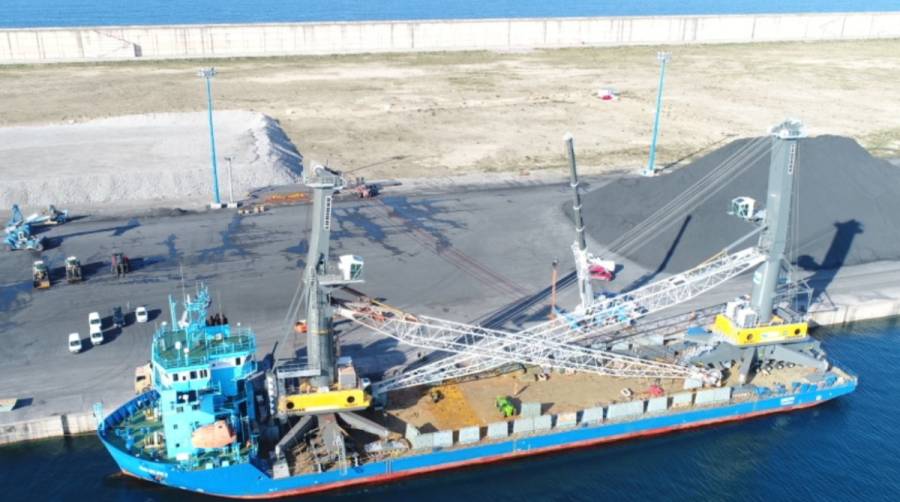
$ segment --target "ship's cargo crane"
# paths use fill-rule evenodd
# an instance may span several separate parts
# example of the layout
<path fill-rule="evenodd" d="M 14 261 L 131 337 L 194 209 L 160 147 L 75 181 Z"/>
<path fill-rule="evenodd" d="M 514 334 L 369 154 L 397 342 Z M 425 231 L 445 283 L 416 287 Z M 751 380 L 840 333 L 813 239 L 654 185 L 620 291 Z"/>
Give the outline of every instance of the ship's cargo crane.
<path fill-rule="evenodd" d="M 354 309 L 341 308 L 337 310 L 338 314 L 374 331 L 417 347 L 466 354 L 476 352 L 481 356 L 501 362 L 526 364 L 561 370 L 570 370 L 621 377 L 639 377 L 681 379 L 693 378 L 716 384 L 718 376 L 714 373 L 679 365 L 647 360 L 553 340 L 540 340 L 528 333 L 515 333 L 496 330 L 425 316 L 414 316 L 383 307 L 368 306 Z"/>
<path fill-rule="evenodd" d="M 304 440 L 311 449 L 321 448 L 321 457 L 343 464 L 346 459 L 345 428 L 361 429 L 385 438 L 388 432 L 385 428 L 353 412 L 368 408 L 373 400 L 366 390 L 366 381 L 358 376 L 351 359 L 337 357 L 338 349 L 333 328 L 332 289 L 362 283 L 363 259 L 350 255 L 340 256 L 336 265 L 331 263 L 329 250 L 333 200 L 334 194 L 344 188 L 345 182 L 339 173 L 322 166 L 315 166 L 310 172 L 304 172 L 304 183 L 313 191 L 312 224 L 308 254 L 303 276 L 304 304 L 306 308 L 306 318 L 297 323 L 296 331 L 307 336 L 307 361 L 296 359 L 280 363 L 267 375 L 266 384 L 269 393 L 270 411 L 285 424 L 293 417 L 299 419 L 276 444 L 274 471 L 276 477 L 285 476 L 288 468 L 284 450 L 290 445 Z"/>
<path fill-rule="evenodd" d="M 608 281 L 614 278 L 616 265 L 615 261 L 601 259 L 588 251 L 584 230 L 584 224 L 581 210 L 582 206 L 579 189 L 579 184 L 574 147 L 574 138 L 568 132 L 564 137 L 570 169 L 570 183 L 573 193 L 573 218 L 576 234 L 576 238 L 572 245 L 581 302 L 579 307 L 582 311 L 593 303 L 594 297 L 591 280 L 595 279 Z"/>
<path fill-rule="evenodd" d="M 457 378 L 492 370 L 509 362 L 524 362 L 515 358 L 518 350 L 545 350 L 551 354 L 555 346 L 573 342 L 618 330 L 637 319 L 692 299 L 716 287 L 762 263 L 765 257 L 753 247 L 733 253 L 724 252 L 692 269 L 615 297 L 599 298 L 582 313 L 565 316 L 537 325 L 506 338 L 507 332 L 487 329 L 483 327 L 421 317 L 404 317 L 383 307 L 369 305 L 352 308 L 339 309 L 337 313 L 358 323 L 404 342 L 425 348 L 455 352 L 451 356 L 374 384 L 376 393 Z M 457 339 L 467 336 L 474 342 L 464 347 Z M 495 336 L 480 338 L 480 333 L 499 333 Z M 420 335 L 416 330 L 431 330 L 431 335 Z M 485 352 L 483 344 L 497 344 Z M 602 352 L 603 356 L 615 357 L 619 354 Z M 592 358 L 598 352 L 590 352 Z M 415 322 L 403 319 L 418 319 Z"/>
<path fill-rule="evenodd" d="M 805 338 L 807 334 L 806 322 L 788 322 L 780 317 L 774 317 L 776 291 L 780 279 L 784 277 L 785 256 L 791 213 L 798 143 L 806 134 L 802 123 L 795 120 L 788 120 L 771 128 L 771 151 L 766 209 L 758 209 L 754 200 L 748 197 L 740 197 L 733 200 L 730 213 L 761 226 L 758 248 L 766 257 L 765 263 L 754 273 L 752 294 L 748 300 L 740 299 L 729 303 L 724 314 L 718 316 L 715 323 L 715 330 L 729 339 L 733 344 L 743 346 Z"/>
<path fill-rule="evenodd" d="M 717 316 L 712 331 L 719 339 L 710 340 L 705 350 L 689 360 L 696 363 L 725 366 L 740 360 L 740 382 L 749 381 L 751 371 L 762 361 L 800 365 L 825 370 L 829 366 L 817 341 L 808 339 L 808 325 L 798 314 L 787 309 L 782 311 L 787 318 L 775 315 L 777 288 L 784 274 L 786 260 L 785 255 L 790 224 L 798 144 L 806 135 L 803 124 L 796 120 L 787 120 L 769 129 L 771 148 L 767 199 L 765 209 L 759 209 L 751 197 L 738 197 L 732 201 L 729 213 L 759 225 L 761 231 L 758 244 L 759 252 L 765 255 L 765 263 L 754 273 L 752 296 L 728 302 L 724 313 Z"/>
<path fill-rule="evenodd" d="M 638 319 L 692 299 L 764 262 L 765 256 L 753 247 L 732 253 L 730 249 L 745 240 L 746 236 L 697 267 L 617 296 L 594 298 L 591 283 L 591 260 L 598 260 L 588 253 L 584 236 L 573 139 L 569 133 L 564 138 L 570 165 L 571 185 L 573 189 L 573 209 L 576 232 L 576 240 L 572 247 L 578 276 L 581 305 L 571 314 L 560 315 L 552 320 L 521 331 L 518 337 L 506 339 L 499 335 L 490 339 L 490 343 L 495 344 L 507 355 L 535 347 L 543 347 L 543 343 L 568 343 L 612 332 L 632 324 Z M 492 370 L 511 362 L 523 362 L 514 358 L 494 357 L 482 350 L 485 339 L 466 347 L 451 340 L 437 340 L 432 337 L 417 337 L 413 327 L 395 319 L 394 325 L 381 327 L 382 333 L 423 348 L 455 352 L 451 356 L 375 383 L 373 391 L 377 393 L 468 376 Z M 463 333 L 478 333 L 486 331 L 482 327 L 453 323 L 457 330 L 448 330 L 437 319 L 437 324 L 420 324 L 416 329 L 433 331 L 452 337 Z M 362 306 L 363 312 L 356 314 L 352 308 L 343 310 L 338 313 L 370 328 L 387 317 L 375 307 L 375 317 L 368 317 L 367 306 Z M 544 347 L 549 353 L 553 347 Z"/>

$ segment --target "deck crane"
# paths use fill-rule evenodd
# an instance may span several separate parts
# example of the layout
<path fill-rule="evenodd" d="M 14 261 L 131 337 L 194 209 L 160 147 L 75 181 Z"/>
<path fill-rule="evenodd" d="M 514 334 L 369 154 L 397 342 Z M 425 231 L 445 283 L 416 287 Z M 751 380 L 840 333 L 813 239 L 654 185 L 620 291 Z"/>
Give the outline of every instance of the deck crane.
<path fill-rule="evenodd" d="M 676 364 L 648 360 L 553 340 L 538 340 L 526 333 L 501 331 L 425 316 L 414 316 L 387 308 L 370 306 L 352 309 L 337 308 L 338 314 L 372 330 L 418 347 L 467 354 L 475 351 L 482 356 L 502 362 L 526 364 L 562 370 L 572 370 L 602 375 L 629 377 L 680 379 L 694 378 L 713 384 L 718 382 L 719 377 L 717 373 Z"/>
<path fill-rule="evenodd" d="M 798 314 L 790 309 L 781 309 L 781 316 L 776 315 L 776 290 L 783 277 L 795 179 L 798 145 L 806 135 L 804 125 L 799 121 L 790 119 L 770 128 L 771 146 L 767 199 L 765 209 L 758 209 L 754 200 L 748 197 L 738 197 L 732 201 L 730 213 L 758 225 L 761 230 L 757 249 L 765 256 L 765 263 L 754 273 L 752 294 L 749 299 L 743 297 L 727 303 L 725 313 L 717 315 L 712 331 L 717 337 L 703 352 L 690 360 L 700 364 L 727 366 L 733 362 L 740 361 L 739 381 L 749 381 L 751 371 L 761 362 L 795 364 L 825 370 L 828 365 L 817 341 L 808 339 L 808 323 Z"/>
<path fill-rule="evenodd" d="M 468 346 L 428 337 L 417 337 L 418 331 L 431 330 L 449 337 L 465 333 L 481 333 L 485 328 L 454 323 L 455 329 L 447 331 L 440 320 L 431 320 L 412 325 L 401 316 L 385 326 L 379 325 L 379 319 L 386 319 L 392 313 L 376 306 L 356 306 L 362 312 L 355 312 L 353 308 L 337 311 L 340 315 L 381 333 L 420 347 L 432 350 L 448 350 L 454 354 L 438 361 L 408 371 L 376 383 L 373 388 L 376 393 L 463 377 L 495 369 L 510 362 L 521 362 L 509 357 L 496 357 L 482 350 L 487 342 L 497 344 L 507 356 L 543 343 L 569 343 L 615 331 L 634 323 L 637 319 L 693 299 L 762 263 L 766 257 L 754 247 L 735 252 L 730 250 L 760 230 L 752 232 L 705 262 L 693 268 L 618 296 L 594 298 L 590 283 L 589 260 L 583 233 L 583 223 L 580 217 L 580 199 L 572 136 L 567 134 L 564 138 L 570 163 L 571 184 L 574 194 L 573 212 L 575 216 L 576 240 L 572 247 L 578 273 L 581 304 L 573 313 L 558 316 L 554 319 L 521 331 L 518 337 L 507 339 L 499 335 L 485 340 L 476 336 Z"/>
<path fill-rule="evenodd" d="M 284 434 L 275 447 L 274 471 L 281 477 L 288 469 L 285 451 L 298 441 L 306 441 L 311 447 L 314 443 L 325 446 L 323 453 L 340 462 L 346 461 L 345 437 L 347 429 L 360 429 L 384 438 L 390 433 L 386 428 L 354 412 L 368 408 L 373 400 L 366 390 L 366 381 L 358 376 L 351 359 L 338 357 L 338 348 L 333 327 L 333 308 L 331 304 L 331 291 L 335 288 L 362 283 L 363 259 L 352 255 L 341 255 L 335 264 L 331 263 L 329 246 L 334 194 L 345 188 L 345 179 L 338 173 L 321 165 L 304 172 L 303 182 L 313 191 L 312 224 L 308 254 L 302 280 L 306 318 L 297 323 L 294 330 L 307 336 L 307 357 L 280 361 L 266 374 L 266 385 L 269 396 L 269 411 L 285 426 Z"/>
<path fill-rule="evenodd" d="M 588 251 L 584 230 L 584 224 L 581 210 L 582 206 L 580 195 L 574 147 L 574 137 L 568 132 L 564 137 L 570 169 L 570 183 L 573 193 L 573 218 L 576 234 L 576 238 L 572 245 L 574 259 L 581 302 L 579 308 L 583 311 L 593 302 L 594 298 L 591 279 L 606 280 L 613 280 L 616 266 L 615 261 L 601 259 Z"/>
<path fill-rule="evenodd" d="M 375 393 L 458 378 L 491 370 L 510 362 L 524 362 L 518 358 L 518 352 L 529 353 L 535 349 L 551 352 L 559 344 L 574 348 L 573 342 L 621 329 L 636 319 L 692 299 L 761 264 L 766 257 L 752 247 L 733 253 L 723 252 L 694 268 L 619 296 L 607 298 L 599 298 L 583 313 L 564 316 L 537 325 L 507 337 L 508 332 L 425 317 L 417 317 L 373 305 L 362 306 L 353 304 L 336 312 L 340 315 L 368 328 L 407 343 L 427 349 L 454 352 L 451 356 L 377 383 L 374 387 Z M 594 357 L 598 352 L 589 352 Z"/>

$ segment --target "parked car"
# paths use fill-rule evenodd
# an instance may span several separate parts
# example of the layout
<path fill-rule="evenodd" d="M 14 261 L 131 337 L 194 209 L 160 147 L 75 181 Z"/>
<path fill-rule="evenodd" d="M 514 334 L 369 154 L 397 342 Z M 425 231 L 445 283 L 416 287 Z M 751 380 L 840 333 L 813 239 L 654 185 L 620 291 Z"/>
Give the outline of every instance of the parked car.
<path fill-rule="evenodd" d="M 95 345 L 103 344 L 104 338 L 102 328 L 102 320 L 98 312 L 91 312 L 89 315 L 89 325 L 90 341 Z"/>
<path fill-rule="evenodd" d="M 82 342 L 79 333 L 71 333 L 68 337 L 68 350 L 72 353 L 79 353 L 82 349 Z"/>
<path fill-rule="evenodd" d="M 144 323 L 148 322 L 149 315 L 147 310 L 145 306 L 138 306 L 135 310 L 135 319 L 137 323 Z"/>

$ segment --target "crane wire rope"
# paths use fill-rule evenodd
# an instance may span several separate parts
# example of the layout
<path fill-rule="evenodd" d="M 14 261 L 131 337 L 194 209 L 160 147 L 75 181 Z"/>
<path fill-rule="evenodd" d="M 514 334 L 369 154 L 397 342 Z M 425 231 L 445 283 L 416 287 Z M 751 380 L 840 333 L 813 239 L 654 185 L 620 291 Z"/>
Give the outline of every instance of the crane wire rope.
<path fill-rule="evenodd" d="M 669 214 L 660 219 L 654 226 L 646 230 L 636 238 L 632 239 L 627 245 L 620 246 L 618 252 L 629 253 L 641 248 L 649 242 L 648 236 L 652 233 L 657 233 L 664 229 L 669 227 L 674 223 L 679 220 L 681 216 L 690 211 L 706 201 L 721 190 L 726 185 L 719 182 L 723 179 L 718 179 L 713 182 L 710 190 L 699 192 L 679 206 Z M 732 172 L 728 173 L 728 177 L 736 177 L 742 174 L 768 153 L 764 150 L 760 150 L 755 157 L 737 165 L 737 166 Z"/>
<path fill-rule="evenodd" d="M 707 200 L 722 189 L 726 185 L 719 182 L 730 177 L 736 177 L 755 164 L 767 150 L 764 146 L 765 140 L 758 138 L 745 145 L 749 148 L 743 148 L 715 169 L 699 180 L 684 192 L 662 207 L 645 220 L 608 246 L 610 250 L 620 255 L 638 249 L 646 244 L 649 235 L 669 226 L 679 218 L 682 214 Z"/>
<path fill-rule="evenodd" d="M 714 178 L 718 179 L 719 175 L 723 173 L 725 174 L 735 167 L 734 161 L 740 156 L 751 149 L 756 147 L 754 140 L 747 143 L 737 150 L 724 161 L 711 171 L 699 179 L 691 186 L 661 207 L 649 216 L 609 244 L 608 247 L 611 251 L 621 248 L 624 243 L 632 240 L 633 236 L 637 234 L 658 221 L 660 217 L 672 212 L 672 209 L 680 204 L 683 199 L 702 189 L 703 185 L 708 185 L 710 180 Z"/>
<path fill-rule="evenodd" d="M 304 260 L 304 268 L 300 268 L 299 279 L 291 300 L 281 324 L 281 329 L 283 334 L 277 345 L 284 345 L 292 334 L 296 334 L 293 329 L 295 323 L 299 320 L 302 307 L 305 300 L 305 268 L 306 264 Z M 305 224 L 305 228 L 311 228 L 312 218 L 312 209 L 306 212 Z M 293 347 L 296 348 L 296 342 Z M 274 346 L 273 348 L 273 357 L 274 355 Z"/>

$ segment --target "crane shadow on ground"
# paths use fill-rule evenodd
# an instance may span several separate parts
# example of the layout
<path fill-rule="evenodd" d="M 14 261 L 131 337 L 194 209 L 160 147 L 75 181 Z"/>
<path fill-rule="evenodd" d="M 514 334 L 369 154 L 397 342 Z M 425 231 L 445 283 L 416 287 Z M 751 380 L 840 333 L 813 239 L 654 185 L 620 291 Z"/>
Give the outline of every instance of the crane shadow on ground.
<path fill-rule="evenodd" d="M 340 229 L 333 234 L 333 238 L 338 241 L 344 238 L 356 236 L 354 232 L 347 227 L 351 225 L 361 229 L 363 233 L 362 237 L 373 243 L 379 244 L 394 256 L 403 254 L 402 250 L 395 246 L 389 245 L 386 241 L 388 233 L 384 227 L 376 222 L 375 217 L 371 217 L 362 210 L 366 207 L 361 205 L 347 208 L 342 208 L 336 212 L 336 216 Z"/>
<path fill-rule="evenodd" d="M 855 219 L 833 223 L 836 228 L 831 244 L 820 264 L 812 256 L 806 255 L 799 256 L 796 263 L 801 269 L 814 272 L 807 280 L 812 290 L 810 304 L 814 304 L 824 296 L 828 288 L 843 265 L 850 252 L 855 237 L 864 232 L 863 224 Z"/>
<path fill-rule="evenodd" d="M 545 306 L 535 312 L 528 314 L 529 310 L 539 304 L 548 300 L 552 293 L 552 285 L 533 294 L 511 303 L 475 322 L 486 328 L 497 329 L 511 323 L 518 328 L 529 322 L 546 319 L 549 314 L 549 306 Z M 558 293 L 573 285 L 577 280 L 577 275 L 574 270 L 557 280 L 556 289 Z"/>
<path fill-rule="evenodd" d="M 132 218 L 123 225 L 122 225 L 82 231 L 49 237 L 46 239 L 56 242 L 57 244 L 62 243 L 65 239 L 82 236 L 102 233 L 111 232 L 111 236 L 116 237 L 120 236 L 133 229 L 142 226 L 137 218 Z"/>
<path fill-rule="evenodd" d="M 643 275 L 637 279 L 621 291 L 628 291 L 636 289 L 649 283 L 656 277 L 665 270 L 679 245 L 688 226 L 692 218 L 692 215 L 687 215 L 662 260 L 655 270 L 649 273 Z"/>

